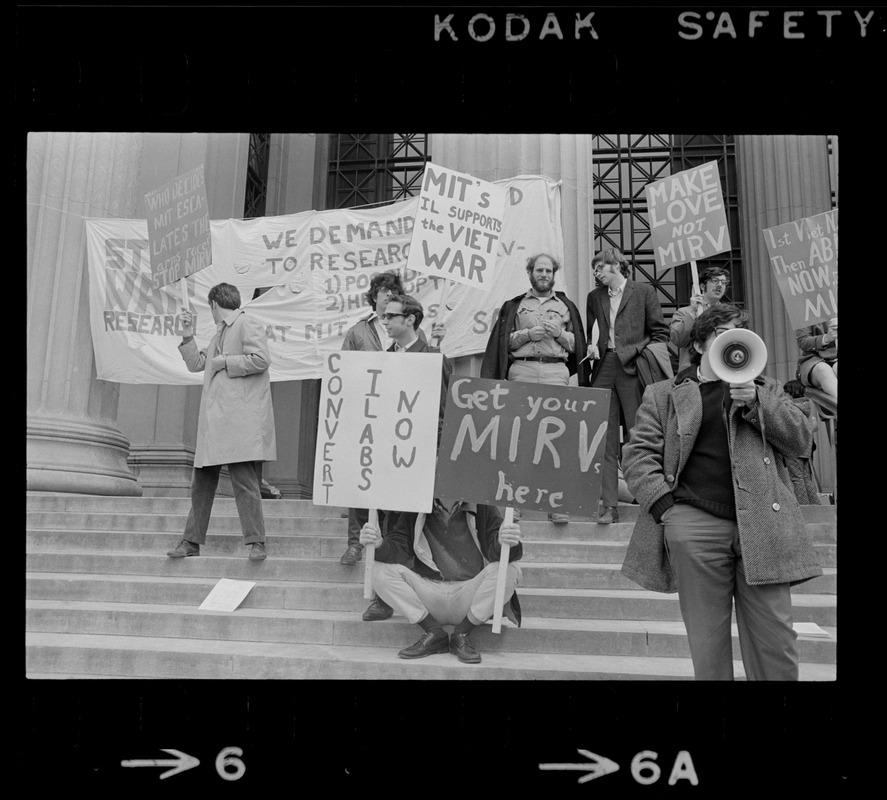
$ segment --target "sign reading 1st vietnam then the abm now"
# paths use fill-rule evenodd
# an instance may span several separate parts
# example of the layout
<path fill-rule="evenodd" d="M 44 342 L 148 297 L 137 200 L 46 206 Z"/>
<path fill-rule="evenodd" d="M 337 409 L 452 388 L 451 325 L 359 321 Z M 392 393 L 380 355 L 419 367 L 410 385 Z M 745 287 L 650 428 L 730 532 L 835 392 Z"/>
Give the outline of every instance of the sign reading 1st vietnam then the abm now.
<path fill-rule="evenodd" d="M 769 256 L 771 269 L 779 287 L 792 326 L 796 329 L 804 328 L 837 316 L 838 296 L 838 209 L 781 225 L 765 229 L 763 233 Z"/>
<path fill-rule="evenodd" d="M 649 212 L 651 239 L 656 264 L 662 269 L 706 258 L 730 250 L 731 246 L 717 162 L 713 161 L 675 174 L 645 186 Z"/>
<path fill-rule="evenodd" d="M 341 351 L 327 355 L 322 382 L 314 477 L 314 504 L 376 509 L 395 509 L 401 511 L 430 512 L 433 500 L 437 437 L 441 398 L 442 355 L 438 353 L 408 353 Z"/>
<path fill-rule="evenodd" d="M 490 286 L 499 248 L 507 191 L 505 187 L 427 162 L 425 169 L 406 269 L 432 274 L 486 291 Z"/>

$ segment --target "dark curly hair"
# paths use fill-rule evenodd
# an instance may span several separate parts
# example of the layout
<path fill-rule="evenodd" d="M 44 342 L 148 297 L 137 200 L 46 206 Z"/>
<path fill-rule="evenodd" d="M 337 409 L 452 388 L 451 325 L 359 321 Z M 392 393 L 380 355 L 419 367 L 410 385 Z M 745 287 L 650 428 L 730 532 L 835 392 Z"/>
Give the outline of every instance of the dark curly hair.
<path fill-rule="evenodd" d="M 364 296 L 366 301 L 371 308 L 375 309 L 376 301 L 378 293 L 381 289 L 388 289 L 394 294 L 403 294 L 404 290 L 401 277 L 398 272 L 382 272 L 371 275 L 369 289 Z"/>

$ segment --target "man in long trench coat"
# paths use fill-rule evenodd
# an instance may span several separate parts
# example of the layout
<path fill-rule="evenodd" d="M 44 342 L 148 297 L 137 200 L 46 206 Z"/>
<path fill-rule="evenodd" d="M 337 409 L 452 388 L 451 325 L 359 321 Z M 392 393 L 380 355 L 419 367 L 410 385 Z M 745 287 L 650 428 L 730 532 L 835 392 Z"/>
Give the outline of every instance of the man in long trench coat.
<path fill-rule="evenodd" d="M 183 313 L 183 341 L 178 348 L 190 372 L 205 372 L 199 416 L 191 491 L 192 504 L 182 540 L 174 550 L 168 551 L 170 558 L 198 556 L 205 540 L 221 466 L 227 463 L 245 544 L 250 546 L 249 559 L 265 560 L 265 532 L 260 490 L 262 461 L 276 461 L 276 443 L 269 373 L 270 355 L 263 327 L 240 308 L 240 293 L 232 284 L 220 283 L 209 291 L 208 300 L 217 330 L 206 349 L 199 350 L 194 340 L 192 315 L 186 309 Z"/>

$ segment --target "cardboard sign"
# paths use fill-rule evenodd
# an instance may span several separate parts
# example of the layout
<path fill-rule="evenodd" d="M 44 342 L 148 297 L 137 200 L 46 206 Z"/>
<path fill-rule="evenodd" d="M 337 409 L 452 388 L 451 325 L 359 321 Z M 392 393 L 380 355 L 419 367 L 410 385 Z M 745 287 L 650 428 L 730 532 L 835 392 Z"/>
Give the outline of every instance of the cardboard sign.
<path fill-rule="evenodd" d="M 438 353 L 407 353 L 344 351 L 327 355 L 322 383 L 314 478 L 314 504 L 324 505 L 420 512 L 429 512 L 432 508 L 440 402 L 442 355 Z"/>
<path fill-rule="evenodd" d="M 149 256 L 154 288 L 165 286 L 209 266 L 212 260 L 210 223 L 203 164 L 155 190 L 145 194 L 147 212 Z"/>
<path fill-rule="evenodd" d="M 437 473 L 436 494 L 441 497 L 502 506 L 587 516 L 596 513 L 600 492 L 610 396 L 610 390 L 557 386 L 454 376 L 450 381 Z"/>
<path fill-rule="evenodd" d="M 838 242 L 838 211 L 836 210 L 766 229 L 763 232 L 770 259 L 770 265 L 782 295 L 791 324 L 797 330 L 838 316 L 838 277 L 837 264 Z"/>
<path fill-rule="evenodd" d="M 255 581 L 240 581 L 228 579 L 220 579 L 207 596 L 199 607 L 200 610 L 234 611 L 243 601 L 255 584 Z"/>
<path fill-rule="evenodd" d="M 407 268 L 434 275 L 483 290 L 489 290 L 498 253 L 506 202 L 506 190 L 502 185 L 489 182 L 430 163 L 426 164 L 407 264 Z"/>
<path fill-rule="evenodd" d="M 651 240 L 656 264 L 663 269 L 709 257 L 730 250 L 731 246 L 717 162 L 713 161 L 670 176 L 645 186 L 650 220 Z"/>

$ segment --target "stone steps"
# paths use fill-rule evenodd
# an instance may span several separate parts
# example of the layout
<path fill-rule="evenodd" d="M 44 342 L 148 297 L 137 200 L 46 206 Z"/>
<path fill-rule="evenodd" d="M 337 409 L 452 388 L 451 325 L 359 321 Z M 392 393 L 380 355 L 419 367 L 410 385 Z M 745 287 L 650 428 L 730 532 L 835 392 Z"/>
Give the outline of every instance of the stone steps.
<path fill-rule="evenodd" d="M 466 665 L 446 653 L 414 661 L 400 660 L 393 649 L 378 647 L 244 642 L 215 640 L 28 632 L 26 638 L 30 677 L 75 676 L 170 679 L 271 679 L 376 680 L 383 679 L 452 680 L 500 679 L 513 680 L 692 680 L 692 666 L 689 658 L 665 657 L 632 657 L 597 655 L 564 655 L 493 652 L 484 653 L 482 664 Z M 801 680 L 834 681 L 836 676 L 835 665 L 803 662 L 800 666 Z M 738 680 L 744 677 L 741 662 L 735 661 L 733 669 Z"/>
<path fill-rule="evenodd" d="M 383 622 L 363 623 L 363 564 L 346 568 L 337 561 L 344 549 L 346 521 L 338 508 L 315 507 L 310 501 L 265 501 L 268 560 L 249 562 L 232 498 L 217 498 L 207 543 L 198 558 L 170 559 L 165 553 L 179 541 L 190 504 L 187 498 L 117 498 L 29 493 L 27 504 L 27 668 L 29 677 L 218 677 L 488 679 L 684 679 L 693 676 L 676 594 L 646 593 L 619 573 L 638 508 L 620 507 L 621 523 L 605 526 L 588 519 L 573 519 L 568 526 L 553 526 L 542 513 L 530 512 L 521 519 L 525 550 L 519 594 L 524 615 L 521 629 L 505 621 L 500 636 L 484 625 L 472 637 L 485 658 L 481 665 L 464 665 L 448 654 L 412 662 L 397 658 L 396 651 L 418 639 L 419 629 L 397 616 Z M 806 680 L 834 680 L 836 652 L 837 511 L 834 507 L 805 507 L 804 514 L 827 574 L 794 588 L 795 622 L 816 623 L 830 635 L 824 638 L 800 635 L 801 677 Z M 221 577 L 257 583 L 234 613 L 199 611 L 198 606 Z"/>

